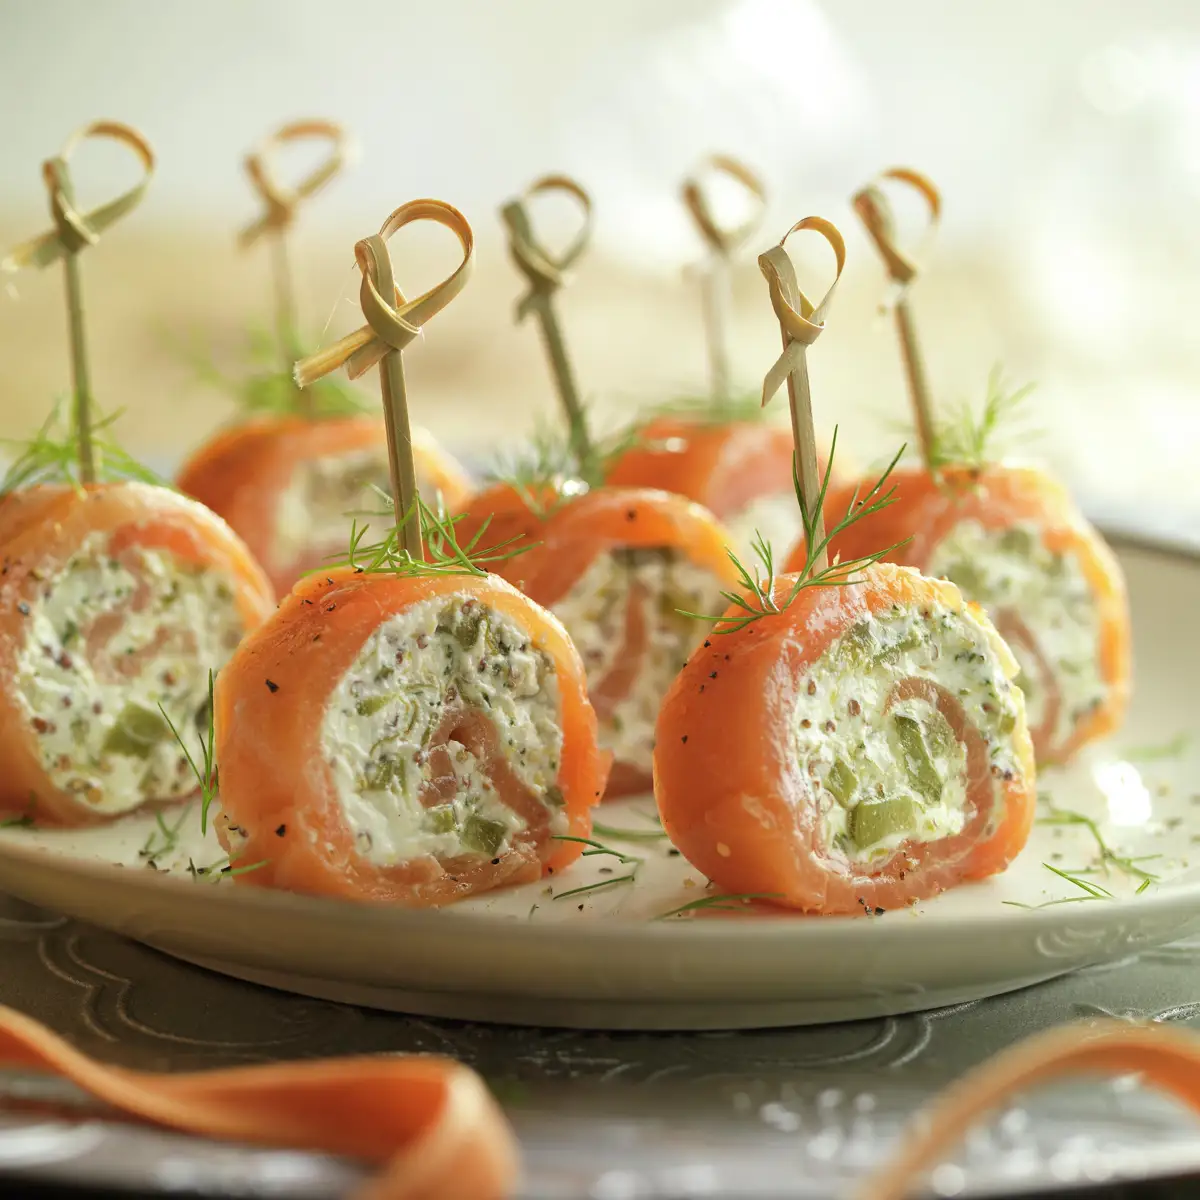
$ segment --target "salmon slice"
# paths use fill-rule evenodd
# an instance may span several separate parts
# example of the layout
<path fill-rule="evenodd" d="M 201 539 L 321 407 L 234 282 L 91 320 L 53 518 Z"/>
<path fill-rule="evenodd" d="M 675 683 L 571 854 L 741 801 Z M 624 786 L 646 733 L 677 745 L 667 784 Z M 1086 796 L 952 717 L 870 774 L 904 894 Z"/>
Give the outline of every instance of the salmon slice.
<path fill-rule="evenodd" d="M 351 1193 L 347 1200 L 500 1200 L 514 1193 L 519 1153 L 512 1131 L 482 1080 L 466 1067 L 449 1059 L 423 1055 L 382 1055 L 167 1074 L 148 1073 L 102 1064 L 85 1056 L 39 1024 L 12 1009 L 0 1008 L 0 1065 L 58 1075 L 127 1116 L 191 1134 L 240 1143 L 354 1157 L 379 1166 L 382 1172 Z"/>
<path fill-rule="evenodd" d="M 388 450 L 383 420 L 367 415 L 310 420 L 297 416 L 261 418 L 224 430 L 195 452 L 179 473 L 178 487 L 222 516 L 248 545 L 265 568 L 278 596 L 284 595 L 298 578 L 347 548 L 354 509 L 379 510 L 385 505 L 369 491 L 371 484 L 388 489 Z M 413 453 L 421 493 L 431 498 L 440 491 L 449 512 L 461 507 L 471 490 L 465 471 L 427 432 L 413 429 Z"/>
<path fill-rule="evenodd" d="M 596 723 L 578 654 L 556 619 L 496 576 L 396 577 L 339 570 L 300 581 L 275 615 L 247 639 L 217 680 L 215 722 L 222 813 L 217 832 L 232 858 L 260 868 L 235 877 L 243 884 L 417 907 L 439 906 L 478 892 L 559 872 L 576 860 L 584 847 L 570 840 L 590 834 L 590 810 L 603 793 L 609 762 L 596 743 Z M 381 832 L 392 809 L 417 824 L 385 854 Z M 448 809 L 456 797 L 468 808 L 481 795 L 492 797 L 492 817 L 463 816 Z M 339 725 L 343 692 L 355 703 L 349 725 Z M 495 843 L 468 845 L 472 823 Z M 539 785 L 531 778 L 541 754 L 547 769 Z M 383 700 L 368 687 L 396 689 Z M 344 779 L 368 810 L 343 790 Z M 490 693 L 479 680 L 501 680 Z M 427 831 L 436 827 L 452 848 Z M 364 816 L 359 828 L 350 812 Z"/>
<path fill-rule="evenodd" d="M 986 617 L 949 583 L 927 579 L 911 569 L 882 564 L 847 586 L 803 588 L 789 606 L 732 632 L 715 632 L 689 661 L 664 700 L 656 731 L 655 793 L 665 830 L 687 859 L 725 892 L 773 896 L 777 904 L 811 913 L 854 914 L 897 908 L 1004 869 L 1024 846 L 1031 828 L 1036 800 L 1035 771 L 1020 690 L 1011 685 L 1017 663 Z M 920 824 L 938 804 L 946 809 L 944 830 L 929 832 Z M 775 599 L 782 604 L 793 577 L 778 580 Z M 898 750 L 880 753 L 896 737 Z"/>
<path fill-rule="evenodd" d="M 1119 729 L 1128 707 L 1131 672 L 1131 635 L 1127 593 L 1120 567 L 1099 533 L 1087 522 L 1064 487 L 1043 472 L 1031 468 L 996 465 L 984 469 L 952 468 L 935 480 L 921 467 L 894 471 L 889 483 L 896 487 L 896 503 L 854 525 L 832 543 L 830 551 L 846 560 L 910 538 L 889 560 L 917 567 L 921 572 L 948 576 L 985 607 L 1020 659 L 1029 694 L 1031 731 L 1039 763 L 1068 762 L 1084 745 Z M 1044 571 L 1007 593 L 987 577 L 987 563 L 947 552 L 964 529 L 976 528 L 995 540 L 1031 533 L 1034 551 L 1056 570 L 1066 563 L 1057 581 Z M 1090 607 L 1096 637 L 1069 659 L 1057 659 L 1052 649 L 1065 627 L 1078 626 Z M 832 487 L 826 504 L 827 522 L 843 515 L 852 499 L 852 486 Z M 796 571 L 803 562 L 802 544 L 790 556 L 787 569 Z M 1076 598 L 1065 608 L 1073 580 Z M 1084 691 L 1078 682 L 1081 677 L 1092 685 Z M 1050 613 L 1038 618 L 1048 602 Z"/>
<path fill-rule="evenodd" d="M 126 710 L 147 687 L 170 710 L 187 695 L 199 705 L 206 703 L 208 672 L 227 658 L 242 635 L 262 622 L 274 607 L 271 586 L 243 543 L 222 520 L 201 505 L 165 488 L 125 481 L 80 489 L 46 484 L 0 499 L 0 761 L 6 765 L 0 785 L 0 813 L 29 813 L 39 824 L 80 825 L 110 818 L 150 800 L 176 799 L 195 791 L 187 763 L 151 700 Z M 126 593 L 90 595 L 80 581 L 98 581 L 102 590 L 118 581 Z M 211 641 L 212 662 L 197 659 L 201 636 Z M 170 566 L 185 582 L 204 581 L 190 590 L 162 574 Z M 162 759 L 170 769 L 152 779 L 145 773 Z M 127 768 L 134 768 L 145 787 L 129 785 Z M 147 683 L 145 676 L 153 664 L 166 674 Z"/>
<path fill-rule="evenodd" d="M 538 503 L 534 512 L 508 485 L 500 485 L 474 498 L 459 529 L 460 540 L 479 528 L 490 513 L 495 515 L 482 540 L 522 535 L 536 545 L 495 568 L 531 598 L 558 614 L 583 655 L 590 693 L 600 721 L 600 741 L 615 756 L 605 795 L 609 798 L 651 790 L 654 723 L 661 697 L 690 652 L 704 637 L 708 623 L 679 616 L 678 609 L 713 614 L 725 606 L 719 592 L 734 586 L 737 574 L 728 557 L 728 534 L 705 508 L 681 496 L 650 488 L 602 488 L 552 504 Z"/>

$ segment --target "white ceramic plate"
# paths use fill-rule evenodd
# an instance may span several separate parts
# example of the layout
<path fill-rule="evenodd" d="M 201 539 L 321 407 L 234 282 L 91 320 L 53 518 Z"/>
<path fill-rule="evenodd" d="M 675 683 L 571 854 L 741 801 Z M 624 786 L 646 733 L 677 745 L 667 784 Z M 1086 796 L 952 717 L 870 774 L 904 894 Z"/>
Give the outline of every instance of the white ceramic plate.
<path fill-rule="evenodd" d="M 753 1027 L 864 1018 L 965 1001 L 1026 986 L 1088 964 L 1119 958 L 1146 946 L 1200 932 L 1200 736 L 1195 680 L 1200 679 L 1200 651 L 1193 630 L 1200 603 L 1200 562 L 1144 549 L 1124 549 L 1134 616 L 1137 694 L 1125 731 L 1068 770 L 1043 773 L 1043 815 L 1026 850 L 1003 877 L 963 887 L 912 909 L 856 918 L 808 918 L 751 909 L 732 914 L 703 910 L 664 921 L 652 918 L 714 893 L 660 835 L 650 798 L 603 806 L 597 839 L 641 862 L 594 854 L 557 879 L 472 900 L 442 912 L 415 912 L 299 897 L 190 876 L 188 861 L 201 868 L 222 858 L 214 839 L 200 836 L 196 808 L 187 815 L 177 844 L 148 870 L 144 848 L 159 841 L 153 816 L 138 815 L 97 831 L 56 833 L 0 828 L 0 887 L 18 897 L 101 925 L 218 971 L 305 994 L 418 1014 L 556 1026 L 661 1029 Z M 1123 856 L 1156 855 L 1138 864 L 1156 877 L 1139 892 L 1140 877 L 1099 862 L 1097 842 L 1087 826 L 1048 824 L 1051 806 L 1095 818 L 1108 845 Z M 1098 869 L 1086 879 L 1113 895 L 1094 900 L 1044 864 L 1065 870 Z M 573 896 L 571 890 L 636 872 L 636 878 Z M 637 830 L 648 838 L 628 841 L 606 829 Z"/>

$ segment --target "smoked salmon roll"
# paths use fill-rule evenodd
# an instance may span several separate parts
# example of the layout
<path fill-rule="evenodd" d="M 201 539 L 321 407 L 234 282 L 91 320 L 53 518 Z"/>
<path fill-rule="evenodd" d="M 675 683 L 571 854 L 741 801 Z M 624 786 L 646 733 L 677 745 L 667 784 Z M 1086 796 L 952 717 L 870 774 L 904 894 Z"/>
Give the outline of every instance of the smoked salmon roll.
<path fill-rule="evenodd" d="M 301 580 L 270 619 L 245 641 L 217 679 L 215 694 L 215 753 L 221 787 L 218 835 L 233 860 L 264 865 L 237 877 L 237 883 L 415 907 L 435 907 L 499 886 L 528 882 L 562 870 L 578 858 L 591 829 L 590 810 L 603 793 L 609 759 L 597 745 L 596 724 L 579 655 L 556 618 L 495 575 L 397 575 L 341 568 Z"/>
<path fill-rule="evenodd" d="M 246 542 L 265 569 L 278 595 L 284 595 L 299 577 L 344 549 L 353 512 L 378 512 L 382 502 L 376 488 L 388 492 L 388 450 L 383 420 L 367 415 L 308 419 L 297 414 L 253 420 L 224 431 L 198 450 L 182 468 L 177 481 L 179 488 L 222 516 Z M 440 492 L 450 512 L 464 504 L 471 488 L 465 471 L 426 431 L 413 429 L 413 448 L 419 489 L 431 498 Z"/>
<path fill-rule="evenodd" d="M 270 584 L 243 543 L 222 520 L 201 505 L 167 489 L 134 481 L 83 486 L 43 484 L 0 498 L 0 763 L 0 813 L 28 813 L 38 824 L 79 825 L 114 817 L 150 802 L 176 801 L 196 791 L 196 782 L 172 724 L 193 754 L 200 754 L 199 731 L 208 727 L 209 669 L 222 666 L 244 635 L 267 617 L 275 604 Z"/>
<path fill-rule="evenodd" d="M 501 484 L 475 497 L 457 530 L 459 538 L 470 537 L 492 518 L 481 540 L 486 543 L 522 534 L 536 544 L 495 568 L 560 619 L 582 655 L 590 697 L 598 718 L 600 745 L 614 756 L 606 794 L 609 798 L 651 790 L 654 727 L 662 697 L 711 624 L 706 618 L 687 615 L 709 613 L 722 608 L 721 593 L 737 580 L 727 552 L 728 534 L 706 509 L 680 496 L 652 489 L 601 488 L 522 516 L 511 487 Z"/>
<path fill-rule="evenodd" d="M 1113 732 L 1123 721 L 1130 694 L 1131 640 L 1128 600 L 1122 572 L 1106 543 L 1080 512 L 1066 489 L 1043 471 L 1028 467 L 989 464 L 942 468 L 936 477 L 920 467 L 894 472 L 895 503 L 854 524 L 831 542 L 831 552 L 847 560 L 871 548 L 911 539 L 888 557 L 932 576 L 951 580 L 984 608 L 1017 657 L 1035 752 L 1042 764 L 1067 762 L 1087 743 Z M 851 488 L 831 489 L 827 510 L 841 513 L 851 501 Z M 803 546 L 792 555 L 789 570 L 803 559 Z"/>
<path fill-rule="evenodd" d="M 708 508 L 727 528 L 733 548 L 740 554 L 749 554 L 756 531 L 774 545 L 791 545 L 802 530 L 794 492 L 792 435 L 789 428 L 755 417 L 732 420 L 709 420 L 687 415 L 666 415 L 653 418 L 641 429 L 636 440 L 610 464 L 605 478 L 610 485 L 657 488 L 682 495 Z"/>
<path fill-rule="evenodd" d="M 910 904 L 958 884 L 1002 871 L 1026 844 L 1036 804 L 1035 768 L 1014 657 L 987 617 L 949 582 L 927 579 L 911 568 L 877 563 L 841 586 L 804 586 L 789 600 L 795 576 L 776 580 L 773 610 L 743 624 L 745 609 L 732 605 L 674 682 L 661 708 L 654 759 L 655 794 L 666 832 L 685 857 L 724 891 L 770 897 L 779 905 L 816 914 L 873 914 Z"/>

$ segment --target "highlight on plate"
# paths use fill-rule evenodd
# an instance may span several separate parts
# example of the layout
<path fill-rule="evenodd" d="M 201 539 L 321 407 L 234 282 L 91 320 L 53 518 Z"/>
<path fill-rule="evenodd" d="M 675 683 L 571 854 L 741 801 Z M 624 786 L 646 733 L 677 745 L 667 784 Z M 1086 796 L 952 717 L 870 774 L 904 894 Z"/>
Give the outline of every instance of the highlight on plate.
<path fill-rule="evenodd" d="M 235 877 L 246 884 L 423 907 L 562 870 L 580 856 L 607 773 L 578 655 L 557 619 L 483 567 L 505 552 L 474 557 L 457 540 L 453 523 L 424 504 L 403 464 L 408 419 L 400 352 L 404 328 L 418 328 L 452 299 L 466 282 L 472 258 L 472 231 L 458 211 L 438 201 L 415 201 L 396 210 L 377 235 L 356 245 L 367 326 L 359 343 L 377 346 L 384 402 L 396 431 L 395 525 L 381 541 L 367 548 L 356 537 L 347 564 L 303 579 L 221 673 L 215 688 L 215 756 L 221 790 L 218 834 L 232 861 L 261 864 Z M 415 220 L 434 220 L 455 232 L 462 246 L 463 262 L 445 282 L 399 309 L 381 300 L 395 291 L 385 237 Z M 338 364 L 336 353 L 321 360 L 329 370 Z"/>
<path fill-rule="evenodd" d="M 152 482 L 153 476 L 107 439 L 108 421 L 99 421 L 87 387 L 82 296 L 74 260 L 79 245 L 63 232 L 71 211 L 67 158 L 86 137 L 112 139 L 135 151 L 148 177 L 154 163 L 151 149 L 134 129 L 98 121 L 72 137 L 47 176 L 57 228 L 14 252 L 8 262 L 18 267 L 66 260 L 75 394 L 69 418 L 60 422 L 57 410 L 9 470 L 0 494 L 0 813 L 18 813 L 42 824 L 78 825 L 111 818 L 147 803 L 177 800 L 197 790 L 187 759 L 208 719 L 208 673 L 226 660 L 242 637 L 268 614 L 273 602 L 268 582 L 244 545 L 222 520 L 200 505 Z M 146 180 L 106 209 L 127 212 L 140 198 Z"/>

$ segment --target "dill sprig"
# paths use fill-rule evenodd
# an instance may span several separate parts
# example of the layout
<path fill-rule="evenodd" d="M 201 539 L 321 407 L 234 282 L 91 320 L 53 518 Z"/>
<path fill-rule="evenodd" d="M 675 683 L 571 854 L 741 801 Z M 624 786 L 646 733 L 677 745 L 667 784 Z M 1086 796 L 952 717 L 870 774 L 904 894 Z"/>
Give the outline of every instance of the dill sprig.
<path fill-rule="evenodd" d="M 1147 745 L 1129 748 L 1124 751 L 1122 757 L 1129 761 L 1153 761 L 1180 757 L 1186 752 L 1191 742 L 1191 735 L 1186 732 L 1181 732 L 1168 742 L 1154 745 Z"/>
<path fill-rule="evenodd" d="M 636 880 L 637 874 L 636 870 L 627 874 L 606 879 L 592 884 L 586 885 L 556 894 L 553 899 L 558 900 L 591 893 L 603 889 L 626 883 L 631 883 Z"/>
<path fill-rule="evenodd" d="M 634 842 L 663 840 L 667 838 L 666 832 L 660 828 L 656 830 L 640 830 L 615 827 L 593 821 L 593 831 L 605 837 Z"/>
<path fill-rule="evenodd" d="M 642 429 L 656 418 L 675 417 L 700 425 L 722 425 L 743 422 L 760 422 L 766 418 L 767 410 L 763 405 L 761 391 L 720 395 L 685 394 L 669 400 L 643 407 L 638 420 L 638 427 Z"/>
<path fill-rule="evenodd" d="M 265 859 L 252 864 L 236 865 L 227 855 L 213 863 L 198 867 L 192 859 L 188 859 L 188 872 L 194 880 L 218 881 L 222 878 L 231 878 L 250 873 L 267 865 L 270 860 Z"/>
<path fill-rule="evenodd" d="M 744 911 L 746 903 L 757 900 L 781 899 L 782 893 L 744 893 L 742 894 L 714 894 L 692 901 L 653 918 L 657 920 L 669 919 L 701 910 L 711 910 L 725 912 L 735 912 Z"/>
<path fill-rule="evenodd" d="M 645 860 L 639 856 L 629 855 L 609 847 L 593 839 L 559 834 L 554 840 L 583 844 L 586 848 L 581 857 L 598 856 L 612 856 L 622 866 L 632 866 L 632 871 L 624 875 L 613 877 L 556 894 L 552 899 L 557 900 L 589 893 L 623 883 L 631 883 L 635 881 Z"/>
<path fill-rule="evenodd" d="M 1108 845 L 1096 821 L 1085 814 L 1072 810 L 1059 808 L 1050 802 L 1047 815 L 1036 818 L 1039 824 L 1053 826 L 1075 826 L 1085 829 L 1093 838 L 1099 854 L 1099 868 L 1082 868 L 1078 874 L 1092 873 L 1097 869 L 1107 869 L 1111 867 L 1144 881 L 1153 882 L 1160 878 L 1157 874 L 1137 865 L 1142 862 L 1158 859 L 1161 855 L 1130 856 L 1121 854 Z"/>
<path fill-rule="evenodd" d="M 1029 910 L 1035 910 L 1068 904 L 1114 899 L 1113 894 L 1101 886 L 1043 861 L 1042 866 L 1059 878 L 1079 889 L 1083 894 L 1057 898 L 1037 904 L 1033 904 L 1012 900 L 1001 901 L 1003 905 Z M 1148 879 L 1138 890 L 1139 895 L 1149 884 Z"/>
<path fill-rule="evenodd" d="M 34 823 L 32 815 L 28 812 L 19 816 L 0 819 L 0 829 L 23 828 L 33 827 Z"/>
<path fill-rule="evenodd" d="M 730 615 L 683 612 L 688 617 L 715 622 L 714 632 L 720 634 L 734 633 L 763 617 L 785 611 L 804 588 L 819 586 L 843 586 L 856 582 L 852 576 L 879 561 L 905 543 L 899 542 L 869 554 L 820 566 L 832 541 L 858 522 L 883 510 L 895 501 L 895 487 L 886 487 L 888 479 L 904 451 L 900 449 L 876 481 L 863 495 L 857 486 L 845 514 L 828 530 L 820 532 L 823 510 L 836 448 L 838 430 L 834 427 L 829 462 L 812 510 L 805 501 L 799 477 L 793 465 L 793 481 L 801 516 L 806 548 L 805 561 L 781 601 L 775 597 L 777 575 L 773 549 L 756 529 L 752 541 L 752 549 L 762 566 L 747 567 L 731 548 L 727 553 L 739 576 L 739 589 L 720 592 L 736 612 Z"/>
<path fill-rule="evenodd" d="M 48 417 L 33 438 L 25 441 L 5 439 L 1 444 L 21 448 L 21 453 L 9 467 L 0 483 L 0 498 L 18 490 L 51 483 L 65 483 L 82 491 L 80 459 L 80 434 L 73 412 L 63 417 L 63 400 L 55 402 Z M 168 487 L 154 472 L 141 464 L 114 442 L 102 436 L 121 415 L 120 411 L 101 417 L 93 407 L 91 437 L 97 481 L 110 482 L 132 480 Z"/>
<path fill-rule="evenodd" d="M 151 833 L 139 851 L 139 857 L 146 860 L 148 866 L 155 868 L 160 857 L 169 853 L 176 848 L 183 824 L 191 809 L 191 803 L 183 807 L 174 823 L 169 825 L 161 811 L 155 811 L 156 828 Z"/>
<path fill-rule="evenodd" d="M 255 370 L 243 378 L 227 375 L 216 366 L 209 350 L 201 346 L 177 347 L 190 364 L 198 381 L 231 397 L 237 406 L 240 416 L 249 417 L 298 415 L 309 412 L 318 419 L 361 415 L 376 410 L 372 398 L 361 390 L 338 378 L 327 376 L 311 384 L 305 391 L 312 404 L 310 410 L 296 385 L 291 367 L 278 367 L 279 348 L 269 333 L 255 329 L 248 336 L 248 360 Z"/>
<path fill-rule="evenodd" d="M 956 410 L 948 413 L 937 422 L 933 444 L 930 450 L 929 468 L 935 471 L 948 466 L 964 466 L 981 469 L 997 458 L 999 449 L 998 440 L 1001 431 L 1009 427 L 1023 415 L 1023 404 L 1036 385 L 1030 384 L 1011 391 L 1006 388 L 1001 368 L 997 365 L 989 374 L 987 394 L 982 408 L 977 414 L 970 402 L 965 402 Z"/>
<path fill-rule="evenodd" d="M 162 705 L 158 705 L 159 710 L 180 747 L 197 782 L 201 797 L 201 833 L 207 833 L 209 811 L 219 791 L 218 770 L 215 760 L 215 715 L 214 698 L 215 676 L 211 668 L 208 675 L 207 736 L 200 735 L 203 769 L 198 767 L 188 746 Z"/>
<path fill-rule="evenodd" d="M 415 558 L 404 546 L 403 535 L 404 525 L 413 512 L 411 506 L 400 522 L 391 524 L 382 540 L 368 543 L 365 538 L 371 527 L 353 518 L 348 551 L 320 569 L 347 567 L 361 574 L 388 574 L 401 577 L 460 575 L 485 576 L 493 565 L 506 561 L 531 548 L 534 543 L 516 545 L 522 540 L 519 535 L 493 545 L 486 545 L 483 540 L 491 521 L 487 519 L 466 543 L 459 543 L 454 529 L 464 516 L 448 516 L 440 503 L 435 510 L 418 496 L 414 502 L 421 526 L 424 559 Z M 374 488 L 383 502 L 390 503 L 391 499 L 382 489 Z M 394 516 L 385 510 L 377 514 L 382 517 Z"/>

